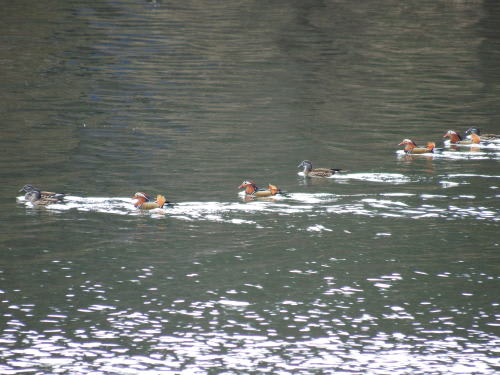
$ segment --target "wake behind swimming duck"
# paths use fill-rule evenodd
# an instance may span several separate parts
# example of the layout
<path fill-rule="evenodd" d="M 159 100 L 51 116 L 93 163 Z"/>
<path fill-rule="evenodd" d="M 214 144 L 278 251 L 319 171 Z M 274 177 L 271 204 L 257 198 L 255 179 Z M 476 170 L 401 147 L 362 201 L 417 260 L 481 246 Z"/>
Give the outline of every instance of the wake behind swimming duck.
<path fill-rule="evenodd" d="M 343 171 L 342 169 L 332 168 L 315 168 L 313 169 L 312 163 L 308 160 L 304 160 L 296 167 L 299 168 L 303 168 L 303 173 L 304 177 L 330 177 L 339 172 Z"/>
<path fill-rule="evenodd" d="M 65 194 L 45 191 L 41 191 L 29 184 L 27 184 L 20 189 L 19 192 L 25 192 L 25 199 L 29 201 L 35 205 L 46 205 L 56 203 L 60 203 L 64 198 Z"/>
<path fill-rule="evenodd" d="M 245 195 L 252 197 L 269 197 L 279 195 L 286 196 L 287 194 L 274 185 L 269 184 L 267 189 L 258 188 L 254 181 L 249 180 L 245 180 L 237 189 L 245 189 Z"/>
<path fill-rule="evenodd" d="M 433 153 L 435 148 L 436 147 L 434 142 L 428 142 L 426 147 L 418 147 L 417 144 L 410 139 L 405 139 L 400 143 L 397 145 L 400 146 L 405 145 L 404 152 L 407 154 L 418 154 Z"/>
<path fill-rule="evenodd" d="M 136 192 L 133 197 L 135 201 L 134 206 L 137 208 L 144 210 L 150 210 L 159 208 L 163 208 L 170 204 L 163 195 L 157 195 L 155 202 L 151 200 L 150 196 L 143 192 Z"/>

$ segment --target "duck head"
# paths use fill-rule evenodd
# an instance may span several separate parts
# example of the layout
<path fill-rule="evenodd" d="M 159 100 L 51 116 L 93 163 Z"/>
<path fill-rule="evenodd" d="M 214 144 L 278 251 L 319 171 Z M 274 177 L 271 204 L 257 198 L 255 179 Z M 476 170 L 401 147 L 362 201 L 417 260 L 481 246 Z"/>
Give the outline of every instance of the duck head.
<path fill-rule="evenodd" d="M 403 141 L 398 144 L 398 146 L 402 146 L 403 145 L 405 146 L 404 151 L 407 153 L 411 152 L 413 149 L 417 147 L 416 143 L 414 142 L 410 139 L 404 139 Z"/>
<path fill-rule="evenodd" d="M 413 145 L 411 146 L 417 147 L 416 143 L 414 142 L 410 139 L 404 139 L 403 141 L 398 144 L 398 146 L 407 145 Z"/>
<path fill-rule="evenodd" d="M 36 189 L 32 186 L 33 185 L 27 184 L 23 186 L 19 191 L 19 192 L 23 192 L 28 193 L 34 190 L 38 190 Z"/>
<path fill-rule="evenodd" d="M 257 190 L 257 186 L 253 181 L 249 180 L 246 180 L 242 182 L 242 184 L 237 188 L 240 189 L 245 189 L 245 193 L 248 194 L 252 194 Z"/>
<path fill-rule="evenodd" d="M 462 137 L 456 132 L 452 130 L 448 130 L 443 136 L 443 138 L 450 138 L 450 142 L 453 143 L 454 143 L 458 142 L 462 140 Z"/>
<path fill-rule="evenodd" d="M 310 161 L 306 160 L 304 160 L 296 167 L 299 168 L 303 168 L 304 170 L 304 172 L 308 172 L 312 170 L 313 169 L 312 164 Z"/>
<path fill-rule="evenodd" d="M 142 205 L 143 203 L 151 201 L 150 200 L 150 198 L 146 193 L 142 192 L 136 192 L 133 197 L 134 201 L 135 199 L 136 201 L 134 204 L 135 207 L 138 207 Z"/>
<path fill-rule="evenodd" d="M 466 133 L 464 134 L 469 135 L 473 134 L 480 135 L 480 129 L 476 127 L 471 127 L 464 132 Z"/>

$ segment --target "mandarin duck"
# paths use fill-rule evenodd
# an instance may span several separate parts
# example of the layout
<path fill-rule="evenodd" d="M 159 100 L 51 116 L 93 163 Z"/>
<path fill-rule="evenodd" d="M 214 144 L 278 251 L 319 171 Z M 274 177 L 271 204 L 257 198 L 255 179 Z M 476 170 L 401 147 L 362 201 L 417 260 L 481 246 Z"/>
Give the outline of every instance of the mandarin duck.
<path fill-rule="evenodd" d="M 343 171 L 342 169 L 328 168 L 317 168 L 313 169 L 312 163 L 308 160 L 304 160 L 296 167 L 299 168 L 303 168 L 303 173 L 305 177 L 330 177 L 337 173 L 338 172 Z"/>
<path fill-rule="evenodd" d="M 35 205 L 47 205 L 56 203 L 60 203 L 62 201 L 62 197 L 58 197 L 54 192 L 52 196 L 48 195 L 44 195 L 40 190 L 33 188 L 25 194 L 25 199 Z M 46 193 L 48 192 L 43 192 Z"/>
<path fill-rule="evenodd" d="M 286 195 L 286 193 L 282 191 L 277 187 L 273 185 L 269 184 L 268 189 L 264 189 L 258 188 L 254 182 L 250 180 L 246 180 L 237 188 L 241 189 L 245 188 L 245 195 L 253 197 L 269 197 L 277 195 Z"/>
<path fill-rule="evenodd" d="M 449 138 L 450 142 L 450 144 L 461 144 L 463 145 L 478 144 L 481 142 L 480 138 L 477 134 L 473 133 L 471 133 L 471 139 L 469 139 L 463 140 L 461 136 L 456 132 L 452 130 L 448 130 L 446 134 L 442 137 L 445 138 Z"/>
<path fill-rule="evenodd" d="M 470 127 L 472 128 L 467 129 L 465 133 L 467 135 L 471 137 L 472 139 L 473 135 L 479 136 L 480 141 L 486 142 L 491 141 L 496 141 L 500 140 L 500 135 L 494 134 L 483 134 L 481 135 L 480 129 L 475 127 Z"/>
<path fill-rule="evenodd" d="M 65 194 L 45 191 L 41 191 L 29 184 L 22 187 L 18 192 L 25 192 L 25 199 L 29 201 L 34 204 L 41 205 L 45 205 L 62 201 L 64 198 Z"/>
<path fill-rule="evenodd" d="M 143 192 L 136 192 L 133 197 L 135 201 L 134 206 L 139 209 L 148 210 L 159 208 L 163 208 L 165 206 L 170 204 L 163 195 L 157 195 L 156 201 L 152 201 L 149 195 Z"/>
<path fill-rule="evenodd" d="M 410 139 L 405 139 L 400 143 L 397 145 L 400 146 L 405 145 L 404 152 L 407 154 L 416 154 L 433 153 L 435 148 L 435 143 L 433 142 L 428 142 L 426 147 L 418 147 L 415 142 L 414 142 Z"/>

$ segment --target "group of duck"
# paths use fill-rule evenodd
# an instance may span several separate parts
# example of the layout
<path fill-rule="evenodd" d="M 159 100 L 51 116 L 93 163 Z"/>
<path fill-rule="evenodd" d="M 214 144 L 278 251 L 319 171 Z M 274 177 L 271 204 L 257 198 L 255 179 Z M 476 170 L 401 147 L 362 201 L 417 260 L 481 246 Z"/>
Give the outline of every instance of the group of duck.
<path fill-rule="evenodd" d="M 29 184 L 27 184 L 20 189 L 19 192 L 24 192 L 26 200 L 37 206 L 44 206 L 57 203 L 60 203 L 64 201 L 65 194 L 46 191 L 43 191 Z M 246 197 L 264 198 L 279 195 L 285 196 L 288 194 L 270 183 L 267 188 L 259 188 L 252 180 L 246 180 L 237 188 L 244 189 Z M 155 199 L 143 192 L 136 192 L 132 198 L 134 201 L 134 206 L 139 209 L 146 210 L 150 210 L 159 208 L 163 208 L 173 205 L 162 195 L 157 195 Z M 302 168 L 305 177 L 329 177 L 343 170 L 334 168 L 313 168 L 312 164 L 309 160 L 304 160 L 299 164 L 298 168 Z"/>
<path fill-rule="evenodd" d="M 457 146 L 464 145 L 464 146 L 484 144 L 495 142 L 500 140 L 500 135 L 492 134 L 480 134 L 480 128 L 472 127 L 465 131 L 466 138 L 464 138 L 458 133 L 452 130 L 448 130 L 444 135 L 443 138 L 448 138 L 449 144 Z M 426 147 L 420 147 L 410 139 L 404 139 L 398 146 L 405 146 L 404 150 L 405 154 L 418 154 L 433 153 L 437 151 L 435 142 L 427 142 Z"/>
<path fill-rule="evenodd" d="M 64 200 L 65 194 L 46 191 L 43 191 L 28 184 L 20 188 L 19 192 L 25 192 L 25 199 L 36 206 L 44 206 L 57 203 L 62 203 Z M 159 208 L 163 208 L 172 204 L 162 195 L 157 195 L 156 199 L 154 200 L 147 194 L 143 192 L 138 192 L 133 195 L 134 202 L 134 206 L 140 209 L 149 210 Z"/>
<path fill-rule="evenodd" d="M 442 138 L 449 138 L 450 145 L 470 145 L 500 141 L 500 135 L 490 134 L 481 135 L 479 128 L 469 128 L 465 133 L 467 138 L 463 138 L 456 132 L 450 129 Z M 37 206 L 43 206 L 63 202 L 66 194 L 44 191 L 27 184 L 18 192 L 24 192 L 26 200 Z M 245 197 L 258 198 L 272 197 L 279 195 L 285 196 L 288 194 L 270 183 L 267 188 L 259 188 L 256 183 L 250 180 L 244 180 L 238 189 L 244 189 Z M 133 197 L 135 207 L 142 210 L 149 210 L 167 207 L 173 205 L 162 195 L 157 195 L 155 199 L 143 192 L 136 192 Z M 302 171 L 303 177 L 310 177 L 327 178 L 345 170 L 335 168 L 313 168 L 312 163 L 308 160 L 304 160 L 298 166 Z M 426 147 L 419 147 L 410 139 L 404 139 L 398 146 L 405 145 L 404 152 L 407 154 L 422 154 L 435 152 L 436 147 L 434 142 L 428 142 Z"/>

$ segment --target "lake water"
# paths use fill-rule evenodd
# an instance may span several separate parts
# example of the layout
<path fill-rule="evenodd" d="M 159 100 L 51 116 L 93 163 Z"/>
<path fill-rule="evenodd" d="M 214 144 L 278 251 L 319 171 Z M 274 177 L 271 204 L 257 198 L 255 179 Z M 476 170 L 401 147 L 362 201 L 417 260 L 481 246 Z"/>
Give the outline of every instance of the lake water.
<path fill-rule="evenodd" d="M 140 1 L 3 1 L 0 15 L 1 107 L 0 216 L 0 374 L 312 374 L 496 374 L 500 367 L 499 291 L 500 143 L 476 147 L 444 147 L 443 135 L 449 128 L 462 133 L 473 124 L 486 133 L 500 133 L 500 3 L 496 1 L 425 0 L 415 1 Z M 35 208 L 16 191 L 26 184 L 68 194 L 65 203 Z M 237 188 L 247 178 L 264 187 L 271 182 L 290 194 L 286 197 L 264 200 L 244 199 Z M 175 205 L 164 210 L 137 212 L 131 198 L 136 191 L 165 195 Z M 404 137 L 421 144 L 434 140 L 442 152 L 425 156 L 407 156 L 396 153 Z M 329 179 L 303 178 L 296 166 L 306 158 L 316 167 L 344 168 L 348 171 Z"/>

